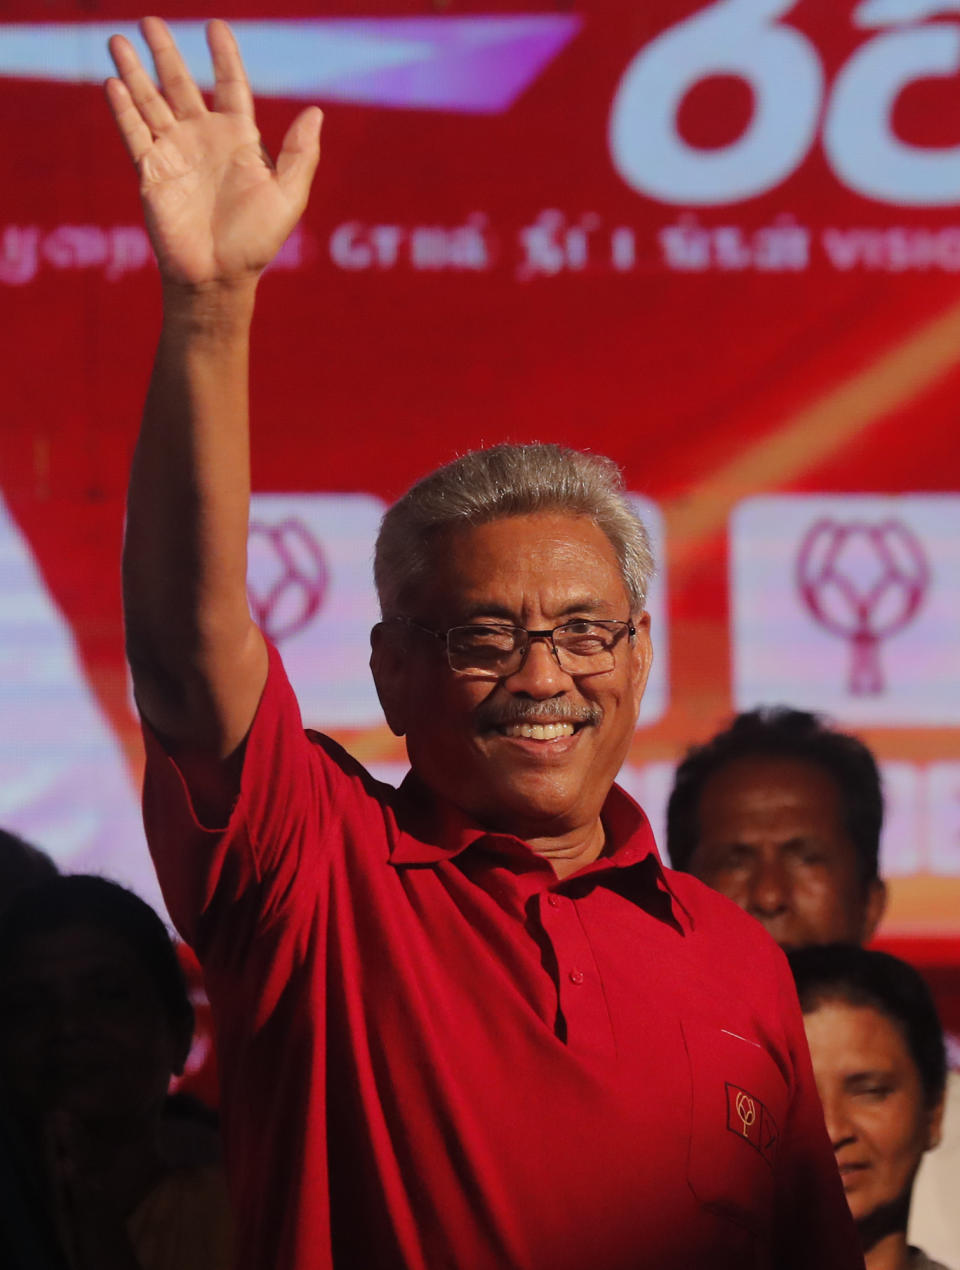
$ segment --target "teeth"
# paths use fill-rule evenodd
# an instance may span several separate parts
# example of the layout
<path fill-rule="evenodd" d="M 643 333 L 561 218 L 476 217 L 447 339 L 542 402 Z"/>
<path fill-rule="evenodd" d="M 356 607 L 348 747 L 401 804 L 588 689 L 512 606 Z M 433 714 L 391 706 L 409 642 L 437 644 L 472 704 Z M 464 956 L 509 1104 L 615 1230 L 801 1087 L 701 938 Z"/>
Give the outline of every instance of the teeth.
<path fill-rule="evenodd" d="M 539 740 L 550 740 L 573 735 L 575 729 L 572 723 L 563 723 L 535 724 L 527 724 L 523 723 L 507 726 L 504 730 L 505 736 Z"/>

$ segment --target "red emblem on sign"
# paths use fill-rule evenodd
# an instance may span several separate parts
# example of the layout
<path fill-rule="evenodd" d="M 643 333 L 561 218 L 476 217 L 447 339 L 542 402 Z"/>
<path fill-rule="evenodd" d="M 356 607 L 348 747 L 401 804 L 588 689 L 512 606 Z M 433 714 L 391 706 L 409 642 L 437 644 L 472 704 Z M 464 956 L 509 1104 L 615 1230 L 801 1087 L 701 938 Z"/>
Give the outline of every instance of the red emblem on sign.
<path fill-rule="evenodd" d="M 763 1102 L 748 1091 L 726 1081 L 727 1109 L 727 1129 L 749 1143 L 772 1167 L 779 1141 L 779 1130 L 773 1117 Z"/>
<path fill-rule="evenodd" d="M 879 653 L 880 642 L 903 629 L 916 615 L 929 586 L 930 571 L 921 543 L 907 525 L 894 519 L 872 524 L 854 521 L 845 523 L 823 518 L 814 523 L 804 538 L 797 556 L 797 582 L 801 596 L 813 618 L 832 633 L 849 639 L 852 648 L 848 688 L 852 695 L 871 695 L 883 692 L 885 684 Z"/>
<path fill-rule="evenodd" d="M 290 518 L 273 526 L 254 521 L 250 525 L 251 545 L 268 548 L 271 566 L 261 572 L 270 576 L 248 581 L 248 595 L 254 619 L 271 641 L 277 643 L 305 628 L 318 612 L 325 597 L 329 578 L 328 568 L 322 549 L 305 525 L 296 518 Z"/>

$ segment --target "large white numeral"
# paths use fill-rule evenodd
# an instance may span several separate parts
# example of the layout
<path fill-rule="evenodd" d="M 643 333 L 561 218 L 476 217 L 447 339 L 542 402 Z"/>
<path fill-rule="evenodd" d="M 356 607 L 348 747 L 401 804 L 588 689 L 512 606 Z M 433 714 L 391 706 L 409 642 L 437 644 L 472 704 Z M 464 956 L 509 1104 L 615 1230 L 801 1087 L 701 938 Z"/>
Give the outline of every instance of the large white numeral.
<path fill-rule="evenodd" d="M 960 67 L 960 30 L 955 24 L 938 24 L 877 35 L 859 50 L 837 74 L 823 132 L 823 142 L 831 166 L 842 181 L 860 194 L 885 202 L 913 206 L 938 206 L 960 202 L 960 146 L 932 149 L 910 146 L 895 136 L 890 118 L 897 97 L 910 82 L 922 78 L 954 75 Z"/>
<path fill-rule="evenodd" d="M 610 147 L 615 167 L 624 180 L 635 189 L 666 202 L 688 205 L 712 205 L 736 202 L 760 194 L 782 181 L 802 162 L 814 139 L 823 90 L 822 68 L 815 49 L 799 31 L 772 23 L 794 6 L 795 0 L 723 0 L 663 33 L 637 55 L 624 74 L 614 100 L 610 123 Z M 711 152 L 688 145 L 676 130 L 677 111 L 685 95 L 698 81 L 715 74 L 735 74 L 748 82 L 754 94 L 753 116 L 741 138 Z"/>
<path fill-rule="evenodd" d="M 769 191 L 793 173 L 813 145 L 824 90 L 822 67 L 815 49 L 803 34 L 776 21 L 794 7 L 795 0 L 720 0 L 656 37 L 629 65 L 615 94 L 610 121 L 610 146 L 614 165 L 623 179 L 639 192 L 675 205 L 704 206 L 738 202 Z M 840 69 L 832 88 L 823 129 L 824 152 L 836 176 L 853 191 L 882 202 L 909 206 L 945 206 L 960 202 L 960 145 L 935 149 L 909 145 L 894 134 L 891 115 L 899 94 L 911 83 L 924 78 L 954 76 L 960 69 L 960 28 L 954 22 L 917 26 L 916 21 L 960 9 L 960 0 L 865 0 L 852 15 L 856 26 L 907 24 L 873 37 Z M 713 151 L 690 146 L 677 131 L 677 113 L 685 95 L 702 79 L 724 73 L 743 77 L 754 93 L 752 120 L 738 139 Z"/>

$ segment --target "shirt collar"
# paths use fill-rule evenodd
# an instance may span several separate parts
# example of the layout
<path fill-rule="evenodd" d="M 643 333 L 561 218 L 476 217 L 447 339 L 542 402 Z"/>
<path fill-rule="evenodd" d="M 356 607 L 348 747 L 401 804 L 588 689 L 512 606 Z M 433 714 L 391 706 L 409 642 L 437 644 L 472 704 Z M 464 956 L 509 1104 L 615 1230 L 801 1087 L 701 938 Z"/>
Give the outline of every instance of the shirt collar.
<path fill-rule="evenodd" d="M 520 840 L 508 835 L 490 833 L 464 811 L 434 793 L 411 770 L 399 787 L 395 804 L 398 832 L 390 847 L 390 863 L 395 866 L 429 865 L 452 859 L 482 840 L 491 847 L 499 841 L 504 848 L 520 846 Z M 563 882 L 580 883 L 593 876 L 615 869 L 634 869 L 651 886 L 669 899 L 675 919 L 681 912 L 691 923 L 691 915 L 671 887 L 662 865 L 648 819 L 640 807 L 621 787 L 614 785 L 607 796 L 601 814 L 610 846 L 609 851 Z"/>

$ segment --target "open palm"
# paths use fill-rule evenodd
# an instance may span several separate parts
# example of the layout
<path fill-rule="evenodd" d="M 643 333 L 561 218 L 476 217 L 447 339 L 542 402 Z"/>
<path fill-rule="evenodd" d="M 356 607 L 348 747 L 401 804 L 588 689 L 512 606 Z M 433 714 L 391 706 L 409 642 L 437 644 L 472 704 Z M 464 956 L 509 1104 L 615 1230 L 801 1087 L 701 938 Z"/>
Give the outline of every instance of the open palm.
<path fill-rule="evenodd" d="M 191 78 L 164 22 L 148 17 L 140 26 L 153 56 L 160 87 L 159 92 L 128 41 L 115 35 L 109 45 L 120 78 L 107 81 L 107 95 L 124 142 L 138 169 L 146 222 L 163 277 L 170 282 L 193 286 L 234 281 L 258 274 L 273 258 L 304 209 L 318 158 L 320 112 L 315 107 L 302 112 L 288 129 L 275 168 L 261 143 L 254 119 L 252 98 L 235 40 L 224 22 L 209 23 L 208 40 L 215 71 L 214 108 L 209 111 L 198 88 Z"/>

